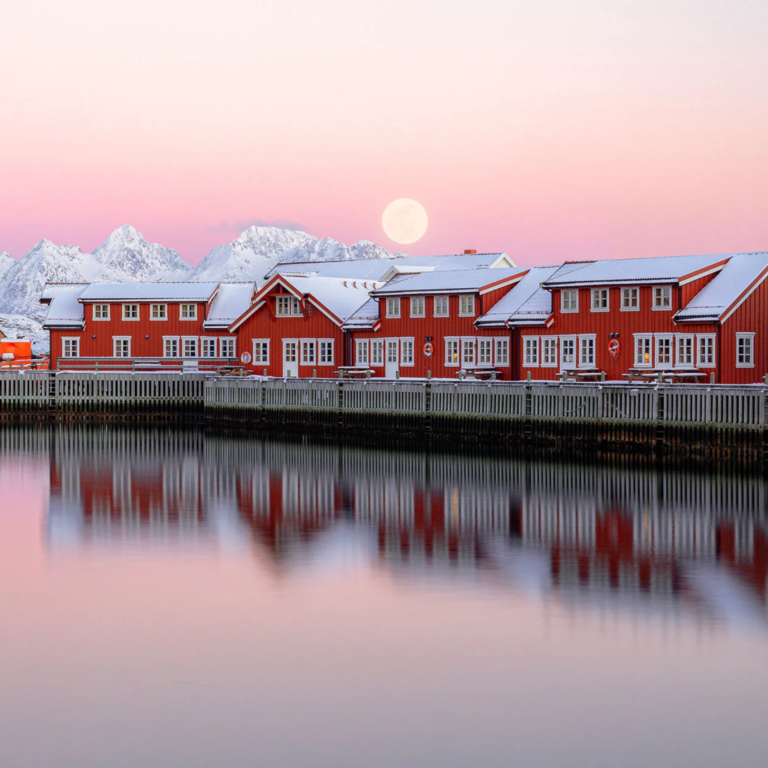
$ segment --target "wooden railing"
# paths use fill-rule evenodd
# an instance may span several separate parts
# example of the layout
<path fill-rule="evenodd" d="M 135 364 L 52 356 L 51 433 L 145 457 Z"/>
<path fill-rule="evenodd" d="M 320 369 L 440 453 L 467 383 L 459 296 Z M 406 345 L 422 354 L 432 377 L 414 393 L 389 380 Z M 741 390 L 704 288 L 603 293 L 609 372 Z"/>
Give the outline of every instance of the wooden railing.
<path fill-rule="evenodd" d="M 223 368 L 242 368 L 240 361 L 236 358 L 193 358 L 137 357 L 131 358 L 109 357 L 87 357 L 65 358 L 61 357 L 56 360 L 55 370 L 60 371 L 124 372 L 179 371 L 198 371 L 214 373 Z"/>

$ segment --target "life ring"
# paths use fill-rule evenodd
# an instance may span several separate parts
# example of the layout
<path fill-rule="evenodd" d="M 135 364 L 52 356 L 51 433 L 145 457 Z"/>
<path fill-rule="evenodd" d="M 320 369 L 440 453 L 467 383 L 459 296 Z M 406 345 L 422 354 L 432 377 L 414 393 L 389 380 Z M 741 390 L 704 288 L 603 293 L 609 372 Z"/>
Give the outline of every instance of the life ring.
<path fill-rule="evenodd" d="M 620 343 L 616 338 L 609 340 L 608 349 L 609 355 L 614 358 L 618 356 L 621 348 Z"/>
<path fill-rule="evenodd" d="M 425 357 L 429 358 L 432 356 L 433 352 L 433 344 L 430 342 L 426 342 L 424 345 L 423 350 Z"/>
<path fill-rule="evenodd" d="M 243 352 L 240 357 L 241 362 L 245 364 L 246 364 L 250 363 L 252 358 L 251 357 L 250 353 L 246 352 Z"/>

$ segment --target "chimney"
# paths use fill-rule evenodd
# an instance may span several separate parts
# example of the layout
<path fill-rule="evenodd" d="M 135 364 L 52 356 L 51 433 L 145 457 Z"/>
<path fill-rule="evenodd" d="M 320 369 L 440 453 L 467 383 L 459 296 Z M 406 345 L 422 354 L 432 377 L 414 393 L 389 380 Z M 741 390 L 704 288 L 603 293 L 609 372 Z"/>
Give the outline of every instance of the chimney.
<path fill-rule="evenodd" d="M 474 249 L 465 249 L 464 252 L 464 254 L 476 254 L 478 250 Z"/>

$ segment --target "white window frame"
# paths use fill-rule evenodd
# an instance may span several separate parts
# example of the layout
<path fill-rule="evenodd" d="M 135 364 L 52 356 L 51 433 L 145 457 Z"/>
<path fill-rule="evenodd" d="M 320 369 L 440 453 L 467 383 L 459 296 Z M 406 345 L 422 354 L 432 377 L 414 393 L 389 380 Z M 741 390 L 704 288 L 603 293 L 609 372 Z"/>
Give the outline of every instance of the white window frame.
<path fill-rule="evenodd" d="M 560 367 L 560 371 L 574 370 L 577 368 L 578 354 L 578 336 L 571 334 L 567 335 L 559 336 L 559 345 Z M 566 345 L 571 343 L 573 344 L 573 357 L 572 361 L 567 361 L 565 352 L 564 350 Z"/>
<path fill-rule="evenodd" d="M 281 294 L 276 296 L 275 313 L 276 317 L 294 317 L 303 316 L 300 300 L 296 297 L 289 294 Z"/>
<path fill-rule="evenodd" d="M 665 367 L 671 369 L 676 366 L 676 350 L 674 344 L 674 339 L 675 335 L 671 333 L 667 334 L 655 334 L 654 364 L 656 368 L 663 368 Z M 660 359 L 660 341 L 669 341 L 669 361 L 666 363 L 662 363 Z"/>
<path fill-rule="evenodd" d="M 735 336 L 736 340 L 735 353 L 735 368 L 755 368 L 755 343 L 754 341 L 756 333 L 752 332 L 736 332 Z M 749 342 L 750 363 L 739 362 L 739 344 L 741 340 Z"/>
<path fill-rule="evenodd" d="M 182 358 L 189 359 L 199 359 L 200 345 L 199 337 L 187 336 L 182 336 L 180 350 Z M 193 355 L 187 354 L 187 343 L 194 343 L 195 354 Z"/>
<path fill-rule="evenodd" d="M 219 337 L 219 358 L 233 359 L 237 357 L 237 339 L 236 335 L 231 337 Z M 231 342 L 232 349 L 232 355 L 225 355 L 223 347 L 224 349 L 225 343 L 228 347 Z"/>
<path fill-rule="evenodd" d="M 540 353 L 541 367 L 556 368 L 558 364 L 559 340 L 557 336 L 543 336 L 541 339 L 541 346 Z M 554 347 L 554 354 L 552 351 L 551 347 Z M 544 351 L 549 348 L 546 354 L 546 356 Z M 546 360 L 551 357 L 551 361 Z"/>
<path fill-rule="evenodd" d="M 494 363 L 496 367 L 510 367 L 510 353 L 509 337 L 494 337 Z M 502 352 L 500 355 L 500 348 Z"/>
<path fill-rule="evenodd" d="M 578 336 L 578 368 L 596 368 L 596 334 L 584 334 Z M 582 353 L 583 351 L 585 342 L 591 346 L 591 362 L 584 362 Z"/>
<path fill-rule="evenodd" d="M 459 298 L 459 317 L 475 317 L 475 296 L 470 294 L 461 294 Z"/>
<path fill-rule="evenodd" d="M 62 337 L 62 352 L 61 357 L 65 359 L 72 359 L 80 357 L 80 337 Z M 67 351 L 67 347 L 69 344 L 69 354 Z M 74 348 L 74 354 L 72 353 Z"/>
<path fill-rule="evenodd" d="M 271 343 L 269 338 L 254 338 L 252 341 L 252 361 L 253 365 L 266 366 L 270 365 L 271 357 Z"/>
<path fill-rule="evenodd" d="M 131 358 L 131 345 L 132 337 L 128 336 L 113 336 L 113 358 Z M 127 354 L 117 354 L 117 347 L 118 343 L 123 344 L 121 343 L 127 342 Z"/>
<path fill-rule="evenodd" d="M 716 338 L 716 334 L 712 333 L 713 334 L 698 334 L 696 341 L 696 367 L 701 368 L 715 368 L 717 361 Z M 712 356 L 712 362 L 703 362 L 701 353 L 702 349 L 702 342 L 707 341 L 711 342 Z"/>
<path fill-rule="evenodd" d="M 191 322 L 197 320 L 197 304 L 185 302 L 179 304 L 179 321 Z M 188 315 L 184 317 L 185 307 Z M 191 307 L 192 315 L 189 314 Z"/>
<path fill-rule="evenodd" d="M 301 338 L 299 341 L 299 365 L 304 367 L 317 366 L 317 339 L 307 338 Z M 312 352 L 311 360 L 307 353 L 310 349 Z"/>
<path fill-rule="evenodd" d="M 493 367 L 494 363 L 494 339 L 490 337 L 478 337 L 477 344 L 477 365 L 485 367 Z M 487 348 L 487 360 L 483 361 L 482 349 Z"/>
<path fill-rule="evenodd" d="M 168 321 L 168 305 L 163 303 L 154 303 L 150 305 L 149 315 L 150 321 Z M 155 310 L 157 309 L 163 311 L 163 316 L 155 317 Z"/>
<path fill-rule="evenodd" d="M 633 368 L 653 368 L 654 355 L 653 342 L 653 334 L 634 334 L 633 351 Z M 641 341 L 648 341 L 648 362 L 638 362 L 638 353 Z"/>
<path fill-rule="evenodd" d="M 369 338 L 363 339 L 355 339 L 355 365 L 358 367 L 365 368 L 370 367 L 370 347 Z"/>
<path fill-rule="evenodd" d="M 445 349 L 445 367 L 461 367 L 461 349 L 460 338 L 456 337 L 447 337 L 444 339 Z M 455 362 L 453 359 L 455 354 Z"/>
<path fill-rule="evenodd" d="M 561 289 L 560 294 L 561 305 L 560 309 L 561 313 L 579 313 L 579 289 Z M 572 307 L 566 307 L 566 297 L 576 305 Z"/>
<path fill-rule="evenodd" d="M 538 336 L 522 336 L 523 346 L 523 367 L 540 367 L 540 342 Z"/>
<path fill-rule="evenodd" d="M 476 337 L 461 337 L 460 351 L 461 359 L 461 368 L 468 367 L 472 368 L 476 366 L 477 355 L 476 352 Z M 471 360 L 469 363 L 467 360 L 466 350 L 471 350 Z"/>
<path fill-rule="evenodd" d="M 679 333 L 675 335 L 675 368 L 689 369 L 695 367 L 696 354 L 695 345 L 695 339 L 694 334 L 685 334 Z M 690 342 L 690 362 L 681 362 L 681 351 L 688 346 L 687 342 Z"/>
<path fill-rule="evenodd" d="M 433 296 L 433 317 L 450 317 L 450 297 L 446 295 Z M 438 308 L 444 308 L 445 312 L 438 312 Z"/>
<path fill-rule="evenodd" d="M 179 336 L 163 336 L 163 357 L 168 358 L 177 359 L 181 357 L 181 340 Z M 168 345 L 174 341 L 176 345 L 176 354 L 172 355 L 168 354 Z"/>
<path fill-rule="evenodd" d="M 386 317 L 388 318 L 399 319 L 401 316 L 401 301 L 400 297 L 386 297 L 385 305 Z"/>
<path fill-rule="evenodd" d="M 370 346 L 370 367 L 384 367 L 385 364 L 384 359 L 384 339 L 371 339 Z"/>
<path fill-rule="evenodd" d="M 415 338 L 412 337 L 400 338 L 400 367 L 411 367 L 415 366 Z M 410 355 L 408 355 L 406 350 L 410 346 Z"/>
<path fill-rule="evenodd" d="M 92 319 L 97 322 L 102 321 L 109 321 L 111 314 L 111 305 L 103 303 L 96 303 L 92 305 Z M 106 314 L 97 315 L 97 308 L 100 312 L 106 309 Z"/>
<path fill-rule="evenodd" d="M 122 304 L 122 321 L 136 322 L 140 321 L 140 304 L 136 303 L 132 303 L 128 304 Z M 126 314 L 129 307 L 133 308 L 134 306 L 136 309 L 136 317 L 128 317 Z"/>
<path fill-rule="evenodd" d="M 672 295 L 672 285 L 664 285 L 660 286 L 652 286 L 652 311 L 671 311 L 673 302 Z M 664 296 L 669 298 L 669 305 L 664 307 L 663 303 Z M 658 297 L 661 302 L 656 302 Z"/>
<path fill-rule="evenodd" d="M 610 312 L 610 288 L 592 288 L 590 291 L 590 312 Z M 601 306 L 603 299 L 605 302 L 605 306 Z"/>
<path fill-rule="evenodd" d="M 639 300 L 640 296 L 640 290 L 638 286 L 621 287 L 621 303 L 620 310 L 625 312 L 640 311 L 640 304 Z M 627 301 L 631 302 L 634 298 L 635 306 L 633 306 L 629 303 Z"/>
<path fill-rule="evenodd" d="M 421 318 L 425 317 L 425 310 L 426 300 L 424 296 L 414 296 L 410 298 L 410 317 L 415 318 Z"/>
<path fill-rule="evenodd" d="M 218 355 L 218 348 L 217 337 L 201 337 L 200 340 L 199 352 L 201 358 L 216 358 Z M 205 348 L 212 343 L 213 349 L 213 354 L 207 354 L 207 349 Z"/>
<path fill-rule="evenodd" d="M 335 346 L 334 339 L 330 338 L 322 338 L 317 340 L 317 348 L 316 350 L 318 366 L 335 366 Z M 330 349 L 330 360 L 327 360 L 328 354 L 328 346 Z"/>

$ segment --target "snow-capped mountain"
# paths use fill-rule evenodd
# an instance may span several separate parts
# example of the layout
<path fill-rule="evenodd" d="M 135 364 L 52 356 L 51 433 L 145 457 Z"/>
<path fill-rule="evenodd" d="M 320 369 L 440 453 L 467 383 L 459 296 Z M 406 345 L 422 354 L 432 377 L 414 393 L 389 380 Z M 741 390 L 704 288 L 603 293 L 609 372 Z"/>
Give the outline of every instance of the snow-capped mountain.
<path fill-rule="evenodd" d="M 304 232 L 287 230 L 268 226 L 252 226 L 230 243 L 215 248 L 203 259 L 192 277 L 193 281 L 231 281 L 254 280 L 261 282 L 266 274 L 278 263 L 385 258 L 392 258 L 391 254 L 376 244 L 363 240 L 349 247 L 331 238 L 317 238 Z"/>
<path fill-rule="evenodd" d="M 0 252 L 0 281 L 4 277 L 6 273 L 15 262 L 8 252 Z"/>

